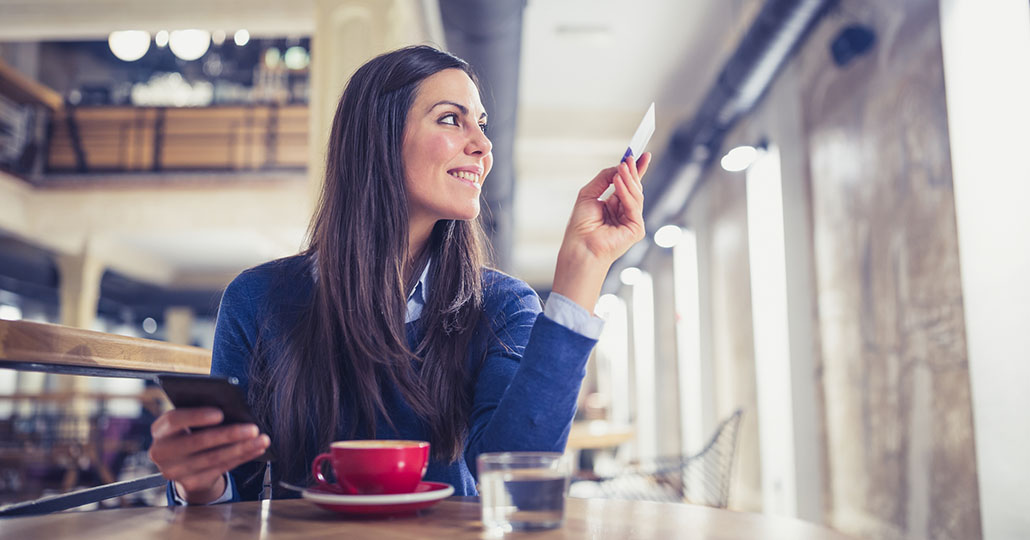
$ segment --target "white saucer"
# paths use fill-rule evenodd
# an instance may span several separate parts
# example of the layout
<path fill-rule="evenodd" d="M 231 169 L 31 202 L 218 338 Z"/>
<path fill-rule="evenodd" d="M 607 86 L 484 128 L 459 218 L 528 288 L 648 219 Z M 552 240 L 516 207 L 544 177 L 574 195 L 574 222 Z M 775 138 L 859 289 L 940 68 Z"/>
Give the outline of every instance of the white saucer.
<path fill-rule="evenodd" d="M 449 497 L 454 493 L 454 489 L 451 485 L 444 483 L 423 481 L 413 493 L 395 494 L 365 495 L 355 495 L 335 493 L 327 489 L 316 486 L 302 490 L 302 497 L 324 508 L 340 512 L 360 514 L 401 513 L 408 512 L 427 507 L 442 499 Z"/>

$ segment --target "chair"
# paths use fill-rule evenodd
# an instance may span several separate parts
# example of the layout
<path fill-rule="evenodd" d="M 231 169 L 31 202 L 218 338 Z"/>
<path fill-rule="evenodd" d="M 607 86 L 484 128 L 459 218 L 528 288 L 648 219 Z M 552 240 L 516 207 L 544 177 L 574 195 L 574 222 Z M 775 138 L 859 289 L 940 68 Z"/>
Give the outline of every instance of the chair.
<path fill-rule="evenodd" d="M 644 500 L 667 502 L 686 502 L 720 508 L 727 507 L 737 443 L 737 436 L 743 410 L 739 409 L 719 424 L 712 437 L 702 450 L 692 456 L 677 456 L 658 458 L 648 462 L 633 465 L 616 475 L 596 482 L 576 482 L 571 488 L 570 495 L 575 497 Z"/>

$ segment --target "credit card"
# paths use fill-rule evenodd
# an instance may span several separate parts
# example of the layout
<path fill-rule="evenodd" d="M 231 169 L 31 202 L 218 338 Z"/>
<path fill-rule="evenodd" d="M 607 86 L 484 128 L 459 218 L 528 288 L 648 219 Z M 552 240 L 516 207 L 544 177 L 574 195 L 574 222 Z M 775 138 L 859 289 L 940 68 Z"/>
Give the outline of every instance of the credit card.
<path fill-rule="evenodd" d="M 635 159 L 641 156 L 655 130 L 655 104 L 652 102 L 635 132 L 627 148 L 620 161 L 624 161 L 626 157 L 633 156 Z M 615 192 L 614 182 L 602 193 L 598 200 L 605 201 Z"/>

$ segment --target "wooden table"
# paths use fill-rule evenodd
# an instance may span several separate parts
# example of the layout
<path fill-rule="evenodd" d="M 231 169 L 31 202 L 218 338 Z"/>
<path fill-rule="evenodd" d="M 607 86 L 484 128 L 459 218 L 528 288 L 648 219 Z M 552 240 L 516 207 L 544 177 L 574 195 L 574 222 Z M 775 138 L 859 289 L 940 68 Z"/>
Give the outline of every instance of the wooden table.
<path fill-rule="evenodd" d="M 201 539 L 244 538 L 278 539 L 289 538 L 368 538 L 376 540 L 442 538 L 452 540 L 492 538 L 480 527 L 480 505 L 475 498 L 453 497 L 413 516 L 375 519 L 354 519 L 323 510 L 303 500 L 281 500 L 194 507 L 159 507 L 59 513 L 45 516 L 0 520 L 0 537 L 25 540 L 70 538 L 111 540 L 149 538 Z M 588 538 L 593 539 L 736 539 L 845 540 L 849 537 L 831 530 L 796 520 L 736 512 L 682 504 L 569 498 L 566 505 L 566 522 L 562 528 L 539 532 L 510 534 L 506 537 L 540 540 Z"/>
<path fill-rule="evenodd" d="M 634 432 L 631 426 L 611 424 L 605 421 L 596 420 L 574 422 L 571 428 L 566 447 L 567 450 L 594 449 L 614 448 L 632 439 Z"/>
<path fill-rule="evenodd" d="M 201 374 L 209 374 L 212 351 L 201 348 L 179 345 L 159 341 L 104 333 L 58 325 L 21 321 L 0 320 L 0 368 L 25 369 L 55 373 L 72 373 L 81 375 L 147 377 L 159 372 Z"/>

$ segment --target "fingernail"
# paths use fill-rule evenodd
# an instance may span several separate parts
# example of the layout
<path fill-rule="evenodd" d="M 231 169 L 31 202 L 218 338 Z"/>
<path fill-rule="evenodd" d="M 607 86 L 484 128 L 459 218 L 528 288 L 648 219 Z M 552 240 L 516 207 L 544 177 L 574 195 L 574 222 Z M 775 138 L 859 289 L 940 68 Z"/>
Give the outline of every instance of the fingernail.
<path fill-rule="evenodd" d="M 204 415 L 204 419 L 208 421 L 220 421 L 223 415 L 220 410 L 215 409 L 211 410 Z"/>
<path fill-rule="evenodd" d="M 249 425 L 244 425 L 237 428 L 237 433 L 241 436 L 246 436 L 253 437 L 258 435 L 258 430 L 257 426 L 252 424 L 247 424 Z"/>

